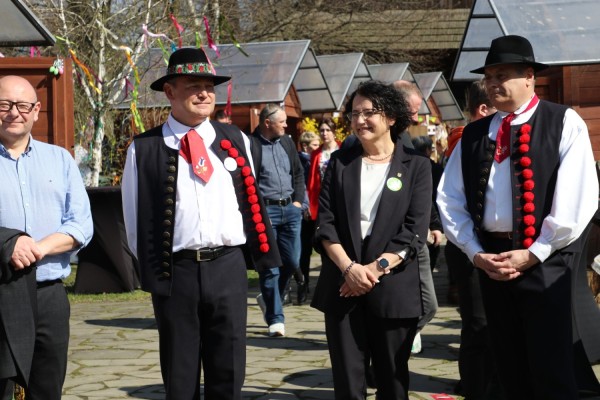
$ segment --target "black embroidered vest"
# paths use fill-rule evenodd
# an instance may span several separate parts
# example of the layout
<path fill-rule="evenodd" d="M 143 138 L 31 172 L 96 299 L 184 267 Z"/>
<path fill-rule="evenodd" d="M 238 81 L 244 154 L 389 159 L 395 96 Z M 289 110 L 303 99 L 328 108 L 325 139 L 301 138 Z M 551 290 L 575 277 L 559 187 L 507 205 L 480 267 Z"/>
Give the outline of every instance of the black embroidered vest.
<path fill-rule="evenodd" d="M 140 273 L 142 289 L 160 295 L 170 295 L 172 274 L 172 242 L 176 209 L 176 201 L 178 161 L 178 150 L 169 148 L 164 142 L 161 125 L 134 138 L 138 176 L 137 250 L 140 266 Z M 248 265 L 259 270 L 281 266 L 281 262 L 276 242 L 263 201 L 257 189 L 255 203 L 260 209 L 253 212 L 249 200 L 248 186 L 241 172 L 242 167 L 237 167 L 234 171 L 230 171 L 243 221 L 247 240 L 244 251 Z M 216 133 L 216 138 L 211 147 L 223 162 L 229 156 L 227 151 L 220 146 L 223 140 L 228 140 L 244 159 L 248 160 L 241 132 L 235 127 L 211 121 Z M 260 233 L 266 234 L 268 251 L 261 251 Z M 264 224 L 264 231 L 258 233 L 257 228 L 258 223 Z"/>
<path fill-rule="evenodd" d="M 530 214 L 536 219 L 532 226 L 536 233 L 530 238 L 534 241 L 539 235 L 543 220 L 551 210 L 559 165 L 559 147 L 562 134 L 564 115 L 568 107 L 541 100 L 534 114 L 525 124 L 511 126 L 511 157 L 503 162 L 510 162 L 513 206 L 513 248 L 518 249 L 528 247 L 523 244 L 527 237 L 525 233 L 526 225 L 523 217 Z M 485 206 L 485 193 L 487 189 L 496 143 L 488 137 L 489 128 L 493 115 L 466 125 L 461 139 L 462 159 L 462 168 L 467 206 L 475 226 L 475 232 L 482 244 L 482 222 Z M 525 199 L 523 193 L 527 191 L 523 184 L 527 179 L 523 172 L 527 168 L 534 173 L 530 179 L 535 185 L 530 191 L 534 195 L 533 203 L 535 210 L 524 209 Z M 520 130 L 523 125 L 529 125 L 531 129 L 527 152 L 523 153 L 519 151 L 520 141 Z M 523 156 L 531 159 L 531 166 L 522 167 Z"/>

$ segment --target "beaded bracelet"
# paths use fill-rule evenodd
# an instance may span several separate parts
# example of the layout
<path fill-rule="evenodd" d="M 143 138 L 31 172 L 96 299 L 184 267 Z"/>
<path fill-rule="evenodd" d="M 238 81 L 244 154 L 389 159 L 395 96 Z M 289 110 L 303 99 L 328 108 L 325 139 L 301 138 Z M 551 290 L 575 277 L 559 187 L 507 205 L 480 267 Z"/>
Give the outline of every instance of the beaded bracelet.
<path fill-rule="evenodd" d="M 351 261 L 351 262 L 346 268 L 343 273 L 343 276 L 346 276 L 349 272 L 355 263 L 355 261 Z"/>

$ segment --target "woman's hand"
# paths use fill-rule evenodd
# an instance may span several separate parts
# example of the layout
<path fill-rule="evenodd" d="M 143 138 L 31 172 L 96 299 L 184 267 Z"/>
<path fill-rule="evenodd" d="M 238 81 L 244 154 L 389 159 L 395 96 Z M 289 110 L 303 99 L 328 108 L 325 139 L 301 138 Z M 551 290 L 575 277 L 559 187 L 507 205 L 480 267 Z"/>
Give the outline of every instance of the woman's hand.
<path fill-rule="evenodd" d="M 376 276 L 367 266 L 355 263 L 345 276 L 345 281 L 340 288 L 340 297 L 349 297 L 360 296 L 370 292 L 379 281 Z"/>

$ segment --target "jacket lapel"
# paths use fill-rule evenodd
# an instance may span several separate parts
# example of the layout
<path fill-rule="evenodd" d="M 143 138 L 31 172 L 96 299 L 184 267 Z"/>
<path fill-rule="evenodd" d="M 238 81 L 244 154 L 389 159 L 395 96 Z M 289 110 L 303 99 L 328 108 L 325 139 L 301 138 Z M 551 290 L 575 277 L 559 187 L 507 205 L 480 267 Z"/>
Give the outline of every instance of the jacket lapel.
<path fill-rule="evenodd" d="M 362 154 L 362 146 L 358 145 L 353 147 L 353 156 L 355 151 L 358 153 L 342 172 L 343 192 L 350 231 L 351 240 L 354 248 L 357 261 L 361 262 L 362 253 L 361 255 L 362 242 L 360 222 L 360 187 L 362 159 L 359 155 Z"/>

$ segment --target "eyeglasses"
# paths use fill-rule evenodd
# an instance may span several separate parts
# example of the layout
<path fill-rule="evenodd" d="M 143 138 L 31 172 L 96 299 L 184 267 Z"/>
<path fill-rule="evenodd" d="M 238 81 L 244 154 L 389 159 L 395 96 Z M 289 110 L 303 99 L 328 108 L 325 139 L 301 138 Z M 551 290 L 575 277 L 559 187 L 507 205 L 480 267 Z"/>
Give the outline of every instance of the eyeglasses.
<path fill-rule="evenodd" d="M 14 106 L 16 106 L 17 111 L 21 113 L 30 113 L 33 109 L 37 103 L 19 102 L 15 102 L 7 100 L 0 100 L 0 112 L 10 112 Z"/>
<path fill-rule="evenodd" d="M 372 109 L 366 109 L 359 112 L 353 112 L 345 114 L 345 118 L 349 121 L 353 121 L 358 120 L 358 119 L 361 115 L 365 120 L 371 118 L 375 115 L 378 114 L 382 114 L 382 110 Z"/>

